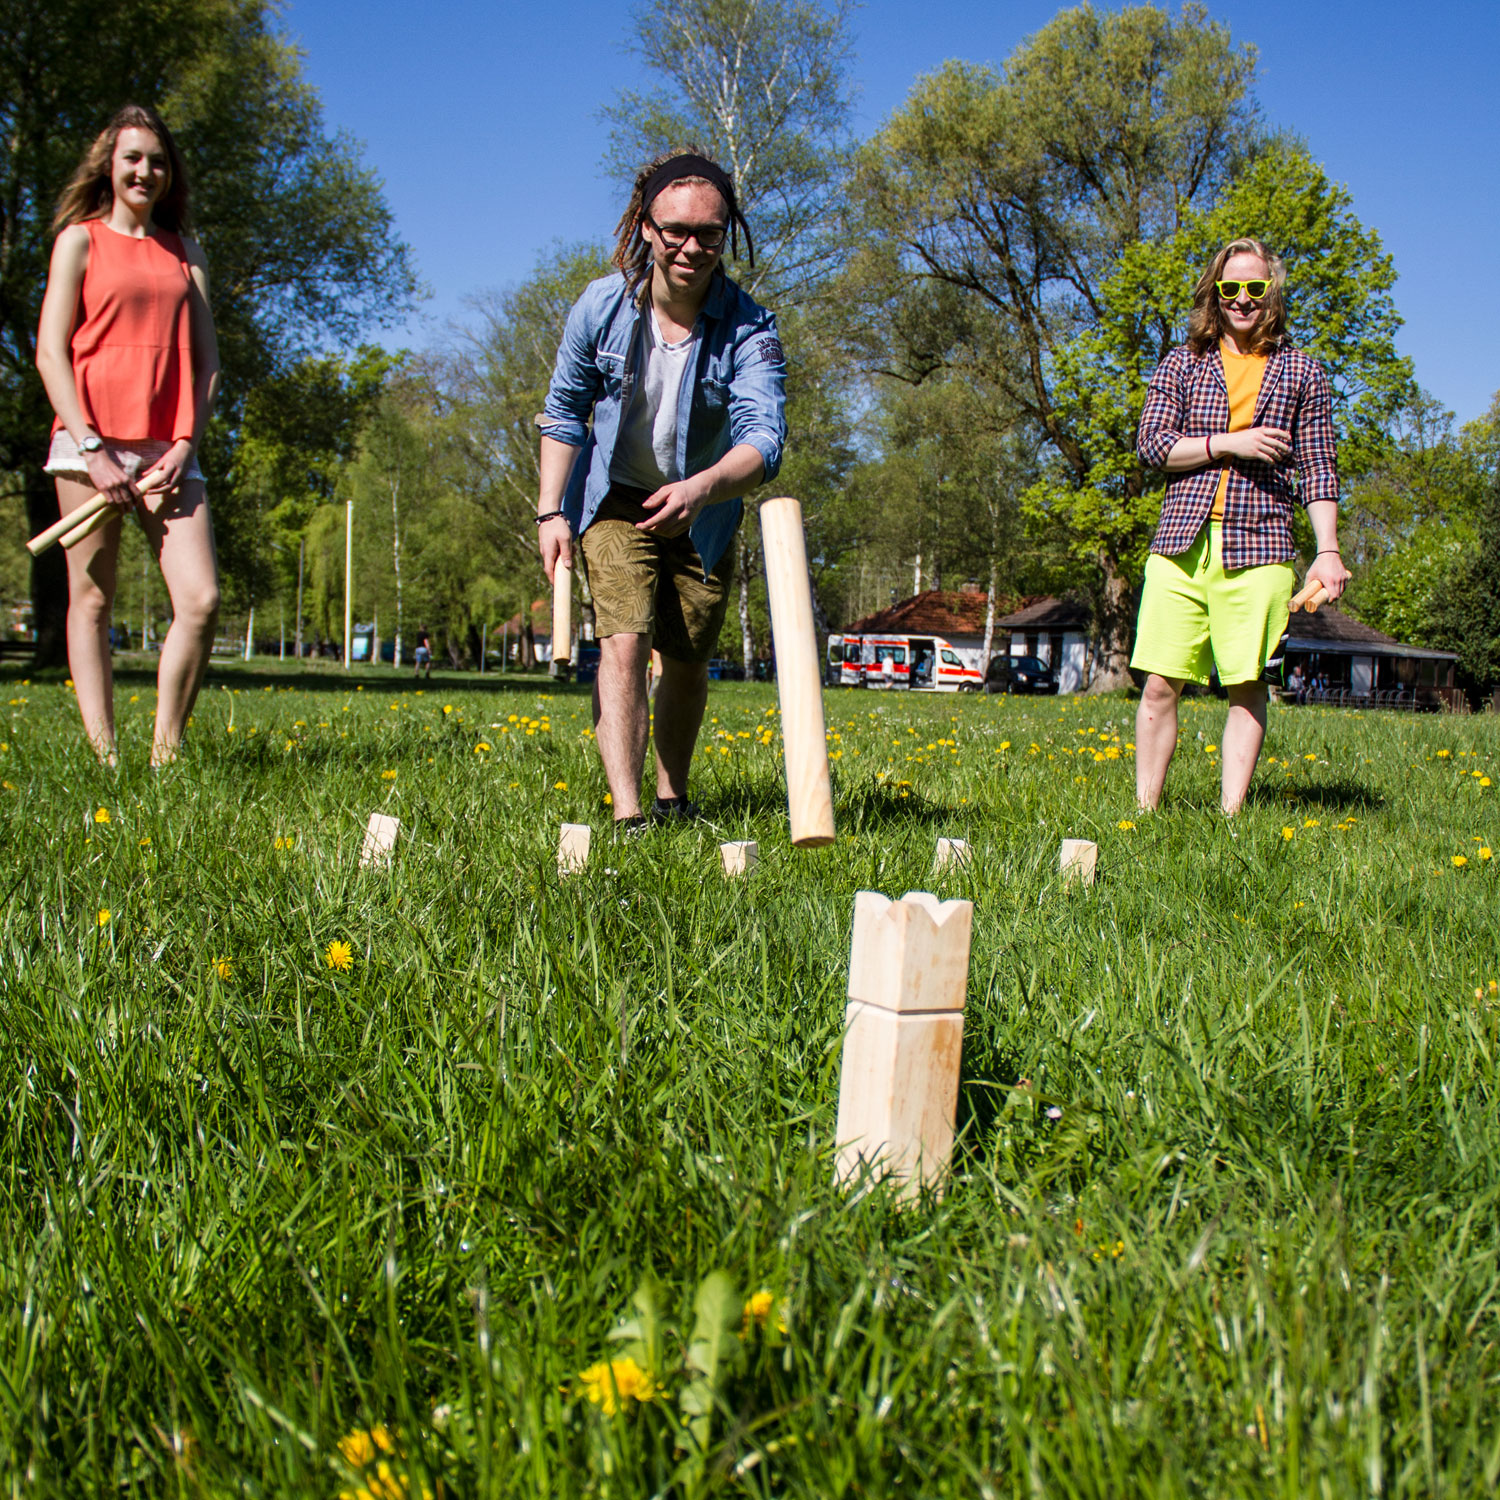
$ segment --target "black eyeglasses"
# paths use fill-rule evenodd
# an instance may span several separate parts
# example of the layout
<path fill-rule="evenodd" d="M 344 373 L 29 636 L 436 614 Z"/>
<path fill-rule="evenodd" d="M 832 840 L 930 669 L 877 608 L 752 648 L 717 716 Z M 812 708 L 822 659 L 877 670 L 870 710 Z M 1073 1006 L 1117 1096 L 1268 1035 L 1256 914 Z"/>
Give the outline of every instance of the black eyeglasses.
<path fill-rule="evenodd" d="M 667 248 L 673 251 L 681 250 L 689 239 L 694 239 L 703 251 L 712 253 L 722 248 L 728 235 L 728 225 L 713 223 L 698 225 L 675 224 L 664 226 L 647 213 L 645 219 L 660 237 Z"/>

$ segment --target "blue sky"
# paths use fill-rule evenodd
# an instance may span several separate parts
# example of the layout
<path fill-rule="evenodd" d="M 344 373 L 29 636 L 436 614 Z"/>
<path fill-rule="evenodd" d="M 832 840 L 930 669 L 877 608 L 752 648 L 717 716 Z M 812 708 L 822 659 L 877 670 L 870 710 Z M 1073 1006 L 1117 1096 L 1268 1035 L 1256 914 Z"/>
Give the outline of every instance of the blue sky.
<path fill-rule="evenodd" d="M 286 31 L 305 50 L 307 75 L 321 92 L 328 124 L 361 139 L 432 295 L 419 317 L 386 341 L 419 347 L 439 339 L 471 294 L 522 280 L 550 244 L 607 237 L 619 213 L 616 192 L 600 168 L 607 135 L 597 110 L 620 89 L 649 83 L 624 46 L 626 6 L 595 0 L 548 6 L 461 0 L 289 1 L 283 10 Z M 1268 122 L 1298 132 L 1331 174 L 1351 188 L 1356 214 L 1380 233 L 1400 272 L 1395 299 L 1406 321 L 1400 340 L 1423 385 L 1466 421 L 1480 414 L 1500 384 L 1500 362 L 1490 336 L 1467 336 L 1476 312 L 1459 301 L 1460 288 L 1493 282 L 1500 241 L 1500 182 L 1495 153 L 1500 137 L 1500 4 L 1495 0 L 1216 0 L 1209 12 L 1260 50 L 1259 95 Z M 856 17 L 860 134 L 868 134 L 906 97 L 914 78 L 953 57 L 998 63 L 1060 8 L 1031 0 L 868 0 Z"/>

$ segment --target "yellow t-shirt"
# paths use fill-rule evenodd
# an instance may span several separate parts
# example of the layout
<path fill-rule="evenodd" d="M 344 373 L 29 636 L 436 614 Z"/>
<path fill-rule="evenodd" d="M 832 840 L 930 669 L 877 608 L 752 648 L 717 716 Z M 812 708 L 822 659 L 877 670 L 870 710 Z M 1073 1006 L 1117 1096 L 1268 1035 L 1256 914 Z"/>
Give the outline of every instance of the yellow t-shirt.
<path fill-rule="evenodd" d="M 1240 355 L 1227 340 L 1221 341 L 1220 350 L 1230 407 L 1229 431 L 1245 430 L 1252 427 L 1256 405 L 1267 358 L 1262 355 Z M 1231 467 L 1226 461 L 1221 468 L 1220 478 L 1210 513 L 1210 520 L 1222 520 Z"/>

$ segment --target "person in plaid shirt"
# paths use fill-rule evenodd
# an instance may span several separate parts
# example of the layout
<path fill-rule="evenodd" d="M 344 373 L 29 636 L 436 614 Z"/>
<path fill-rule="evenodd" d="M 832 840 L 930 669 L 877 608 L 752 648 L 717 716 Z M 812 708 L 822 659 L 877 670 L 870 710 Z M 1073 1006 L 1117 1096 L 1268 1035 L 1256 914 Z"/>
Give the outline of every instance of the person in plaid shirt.
<path fill-rule="evenodd" d="M 1261 675 L 1285 628 L 1294 581 L 1293 504 L 1305 506 L 1317 540 L 1317 554 L 1306 576 L 1337 599 L 1349 578 L 1337 541 L 1338 482 L 1330 384 L 1320 364 L 1293 348 L 1285 333 L 1284 266 L 1259 240 L 1244 238 L 1228 243 L 1214 256 L 1195 291 L 1187 341 L 1162 360 L 1151 380 L 1138 428 L 1140 458 L 1170 475 L 1145 575 L 1132 667 L 1147 674 L 1136 721 L 1137 797 L 1142 811 L 1156 808 L 1177 740 L 1179 698 L 1186 681 L 1206 684 L 1215 662 L 1230 704 L 1222 739 L 1222 808 L 1232 816 L 1243 803 L 1265 734 L 1267 694 Z"/>

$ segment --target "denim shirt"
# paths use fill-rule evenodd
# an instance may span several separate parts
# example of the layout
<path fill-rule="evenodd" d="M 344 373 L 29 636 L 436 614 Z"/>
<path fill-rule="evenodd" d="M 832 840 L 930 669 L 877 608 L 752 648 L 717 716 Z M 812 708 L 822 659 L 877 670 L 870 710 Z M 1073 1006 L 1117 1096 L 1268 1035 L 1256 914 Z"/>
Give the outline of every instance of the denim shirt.
<path fill-rule="evenodd" d="M 712 467 L 734 446 L 747 443 L 761 452 L 766 482 L 778 473 L 785 439 L 785 361 L 774 318 L 722 273 L 716 273 L 696 325 L 693 375 L 680 383 L 677 419 L 677 468 L 685 478 Z M 617 273 L 590 283 L 569 314 L 539 426 L 544 435 L 579 449 L 561 505 L 572 530 L 579 535 L 591 524 L 610 486 L 610 470 L 620 426 L 634 389 L 641 308 L 637 297 L 628 296 L 624 275 Z M 704 507 L 688 532 L 707 575 L 722 556 L 736 532 L 744 510 L 741 497 Z"/>

